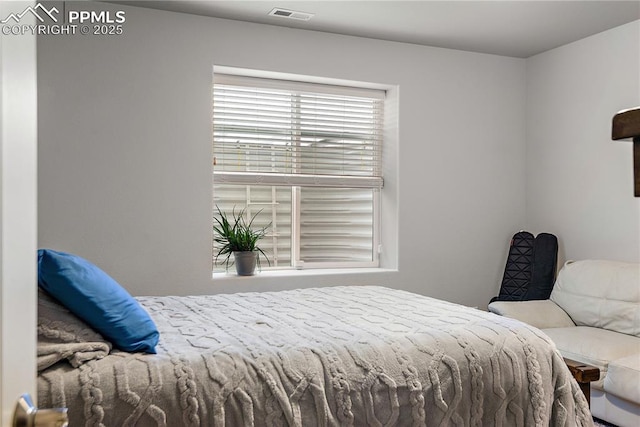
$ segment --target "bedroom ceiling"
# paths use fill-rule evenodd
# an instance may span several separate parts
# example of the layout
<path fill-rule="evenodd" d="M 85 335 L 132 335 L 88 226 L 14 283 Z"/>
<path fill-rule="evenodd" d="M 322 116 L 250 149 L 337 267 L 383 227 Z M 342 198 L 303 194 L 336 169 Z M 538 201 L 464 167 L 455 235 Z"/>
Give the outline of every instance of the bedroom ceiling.
<path fill-rule="evenodd" d="M 524 0 L 514 1 L 337 1 L 333 0 L 317 1 L 220 1 L 216 0 L 204 1 L 183 0 L 167 1 L 146 0 L 142 1 L 114 1 L 110 2 L 171 11 L 341 34 L 404 42 L 462 50 L 525 58 L 635 20 L 640 18 L 640 0 L 616 1 L 612 0 L 528 1 Z M 267 15 L 275 7 L 314 14 L 310 21 L 302 21 Z"/>

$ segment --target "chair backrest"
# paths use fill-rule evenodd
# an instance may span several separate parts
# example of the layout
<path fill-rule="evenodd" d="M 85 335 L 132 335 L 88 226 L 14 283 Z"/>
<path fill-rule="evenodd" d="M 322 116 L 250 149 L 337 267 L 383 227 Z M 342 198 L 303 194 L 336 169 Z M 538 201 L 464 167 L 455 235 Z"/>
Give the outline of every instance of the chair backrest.
<path fill-rule="evenodd" d="M 528 288 L 525 296 L 525 300 L 545 300 L 549 298 L 553 288 L 557 270 L 558 239 L 555 235 L 548 233 L 541 233 L 535 236 L 533 261 L 531 277 L 531 282 Z"/>
<path fill-rule="evenodd" d="M 560 271 L 551 294 L 550 299 L 566 311 L 576 325 L 596 327 L 636 336 L 640 336 L 640 263 L 629 263 L 601 260 L 584 260 L 582 261 L 568 261 Z"/>
<path fill-rule="evenodd" d="M 520 301 L 524 300 L 529 286 L 531 282 L 533 260 L 534 238 L 533 234 L 526 231 L 521 231 L 513 235 L 510 243 L 509 250 L 499 294 L 499 295 L 491 300 L 491 302 L 496 300 L 501 301 Z"/>
<path fill-rule="evenodd" d="M 521 231 L 513 235 L 510 245 L 499 294 L 490 301 L 511 301 L 544 300 L 548 299 L 553 288 L 557 264 L 558 241 L 555 235 L 548 233 L 541 233 L 534 237 L 532 233 L 525 231 Z"/>

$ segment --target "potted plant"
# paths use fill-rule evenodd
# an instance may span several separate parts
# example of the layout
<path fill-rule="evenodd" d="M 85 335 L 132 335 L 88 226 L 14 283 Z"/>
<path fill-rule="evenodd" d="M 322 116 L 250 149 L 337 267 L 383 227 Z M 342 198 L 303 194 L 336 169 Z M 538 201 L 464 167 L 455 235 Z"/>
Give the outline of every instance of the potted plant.
<path fill-rule="evenodd" d="M 216 264 L 221 256 L 225 257 L 224 262 L 228 270 L 231 255 L 233 254 L 237 273 L 239 275 L 254 275 L 256 264 L 260 266 L 260 255 L 264 256 L 270 266 L 268 258 L 262 249 L 257 246 L 257 242 L 266 235 L 266 230 L 269 226 L 257 229 L 253 229 L 253 222 L 261 210 L 254 214 L 248 222 L 245 219 L 245 215 L 246 209 L 241 209 L 236 215 L 235 206 L 232 212 L 231 219 L 216 206 L 219 217 L 213 216 L 216 223 L 213 227 L 214 233 L 214 240 L 219 246 L 215 259 Z"/>

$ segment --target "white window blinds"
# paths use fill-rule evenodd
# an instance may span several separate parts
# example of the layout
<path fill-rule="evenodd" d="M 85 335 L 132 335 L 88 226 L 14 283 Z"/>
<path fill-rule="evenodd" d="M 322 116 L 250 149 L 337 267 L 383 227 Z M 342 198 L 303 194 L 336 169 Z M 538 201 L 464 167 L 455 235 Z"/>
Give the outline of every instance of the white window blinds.
<path fill-rule="evenodd" d="M 216 75 L 214 87 L 214 170 L 216 183 L 280 185 L 362 188 L 381 188 L 383 183 L 381 172 L 382 123 L 384 91 L 350 88 L 225 75 Z"/>
<path fill-rule="evenodd" d="M 307 268 L 377 266 L 379 193 L 383 185 L 382 168 L 382 150 L 384 91 L 220 74 L 214 76 L 213 109 L 214 201 L 222 211 L 245 208 L 248 216 L 258 212 L 257 225 L 270 225 L 270 230 L 260 246 L 266 252 L 272 267 Z"/>

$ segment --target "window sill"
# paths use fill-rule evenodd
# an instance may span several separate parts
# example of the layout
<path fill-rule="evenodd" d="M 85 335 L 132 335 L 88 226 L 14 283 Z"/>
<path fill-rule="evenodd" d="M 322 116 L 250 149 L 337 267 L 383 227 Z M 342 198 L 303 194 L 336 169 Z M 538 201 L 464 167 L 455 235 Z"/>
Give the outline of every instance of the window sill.
<path fill-rule="evenodd" d="M 317 277 L 337 275 L 351 275 L 356 274 L 365 275 L 387 273 L 394 273 L 399 271 L 395 269 L 377 268 L 346 268 L 324 269 L 298 269 L 266 270 L 257 272 L 252 276 L 239 276 L 231 270 L 227 273 L 225 272 L 221 273 L 217 272 L 212 274 L 213 281 L 220 279 L 229 280 L 248 280 L 262 278 L 310 277 Z"/>

